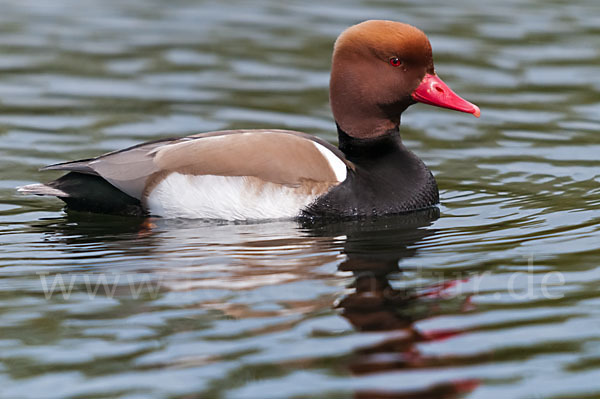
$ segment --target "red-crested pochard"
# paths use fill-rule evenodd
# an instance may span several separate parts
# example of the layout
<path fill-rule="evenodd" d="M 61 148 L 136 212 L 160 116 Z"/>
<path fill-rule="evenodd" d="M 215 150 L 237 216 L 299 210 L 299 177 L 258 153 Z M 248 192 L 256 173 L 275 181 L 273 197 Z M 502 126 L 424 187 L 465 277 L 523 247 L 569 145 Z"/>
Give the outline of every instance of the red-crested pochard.
<path fill-rule="evenodd" d="M 420 102 L 480 116 L 479 108 L 456 95 L 435 73 L 429 40 L 422 31 L 409 25 L 392 21 L 370 20 L 348 28 L 339 37 L 334 46 L 330 84 L 330 101 L 339 136 L 339 149 L 321 139 L 301 132 L 282 130 L 234 130 L 213 132 L 149 142 L 94 158 L 48 166 L 43 170 L 59 170 L 70 172 L 51 183 L 27 185 L 18 190 L 24 193 L 55 196 L 64 201 L 69 209 L 105 213 L 170 217 L 246 220 L 304 217 L 348 217 L 402 213 L 435 206 L 440 201 L 434 177 L 423 162 L 403 145 L 399 134 L 400 116 L 408 106 Z"/>

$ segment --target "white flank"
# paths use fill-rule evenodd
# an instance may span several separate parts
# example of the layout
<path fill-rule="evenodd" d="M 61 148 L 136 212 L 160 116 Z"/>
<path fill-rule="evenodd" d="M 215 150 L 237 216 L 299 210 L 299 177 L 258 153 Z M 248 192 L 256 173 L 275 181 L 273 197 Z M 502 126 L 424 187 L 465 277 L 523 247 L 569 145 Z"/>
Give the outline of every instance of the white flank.
<path fill-rule="evenodd" d="M 331 168 L 334 172 L 339 183 L 345 180 L 347 176 L 347 168 L 345 163 L 336 155 L 331 151 L 324 146 L 314 141 L 311 141 L 320 152 L 327 160 Z"/>
<path fill-rule="evenodd" d="M 149 212 L 154 215 L 171 218 L 192 218 L 234 220 L 251 220 L 293 218 L 299 215 L 301 210 L 312 202 L 320 193 L 308 193 L 298 189 L 274 183 L 264 182 L 257 183 L 258 179 L 249 177 L 204 175 L 186 175 L 178 173 L 172 173 L 163 180 L 151 191 L 146 200 L 145 204 Z"/>

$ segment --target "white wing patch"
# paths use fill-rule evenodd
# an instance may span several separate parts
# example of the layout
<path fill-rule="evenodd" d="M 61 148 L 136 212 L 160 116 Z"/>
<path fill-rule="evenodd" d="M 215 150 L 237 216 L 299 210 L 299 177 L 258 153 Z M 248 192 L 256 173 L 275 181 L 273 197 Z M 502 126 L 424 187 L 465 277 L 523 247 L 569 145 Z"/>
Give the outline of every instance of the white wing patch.
<path fill-rule="evenodd" d="M 148 211 L 154 215 L 171 218 L 191 218 L 233 220 L 250 220 L 294 218 L 299 215 L 301 210 L 311 203 L 322 193 L 316 189 L 312 190 L 285 186 L 280 184 L 263 181 L 257 178 L 242 176 L 190 175 L 181 174 L 176 172 L 169 175 L 156 186 L 149 194 L 145 201 L 145 205 Z"/>
<path fill-rule="evenodd" d="M 327 160 L 336 177 L 337 181 L 341 182 L 345 180 L 347 176 L 347 167 L 345 163 L 337 156 L 331 151 L 324 146 L 314 141 L 311 141 L 320 152 Z"/>

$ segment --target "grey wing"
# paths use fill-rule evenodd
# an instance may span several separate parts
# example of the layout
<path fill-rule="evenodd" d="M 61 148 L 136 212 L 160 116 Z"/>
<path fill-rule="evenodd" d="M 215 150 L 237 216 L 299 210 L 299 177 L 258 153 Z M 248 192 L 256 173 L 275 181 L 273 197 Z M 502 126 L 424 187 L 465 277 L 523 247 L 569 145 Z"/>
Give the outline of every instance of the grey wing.
<path fill-rule="evenodd" d="M 158 171 L 158 168 L 153 161 L 152 151 L 165 143 L 157 144 L 153 143 L 138 146 L 122 151 L 106 154 L 96 158 L 63 163 L 47 166 L 41 170 L 56 170 L 67 171 L 100 176 L 119 189 L 134 198 L 140 199 L 145 186 L 146 181 L 149 176 Z"/>
<path fill-rule="evenodd" d="M 162 140 L 143 144 L 103 155 L 97 158 L 51 165 L 43 169 L 70 171 L 100 176 L 125 193 L 137 199 L 142 199 L 146 189 L 151 184 L 155 177 L 174 172 L 193 175 L 253 176 L 267 181 L 296 187 L 306 181 L 325 183 L 327 187 L 338 184 L 346 178 L 346 168 L 353 168 L 337 148 L 317 138 L 298 132 L 278 130 L 237 130 L 206 133 L 180 138 Z"/>

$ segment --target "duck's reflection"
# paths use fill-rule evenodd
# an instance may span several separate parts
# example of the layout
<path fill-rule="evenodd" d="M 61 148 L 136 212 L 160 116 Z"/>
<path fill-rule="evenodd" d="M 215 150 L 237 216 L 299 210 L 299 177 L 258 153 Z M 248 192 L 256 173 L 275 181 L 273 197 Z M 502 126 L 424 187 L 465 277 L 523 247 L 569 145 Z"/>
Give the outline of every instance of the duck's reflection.
<path fill-rule="evenodd" d="M 353 273 L 354 279 L 351 293 L 340 299 L 337 304 L 343 316 L 359 331 L 389 331 L 389 338 L 372 346 L 356 349 L 347 367 L 356 375 L 442 366 L 451 360 L 422 355 L 417 347 L 419 343 L 444 339 L 460 333 L 452 330 L 434 331 L 420 331 L 414 327 L 416 321 L 433 316 L 446 289 L 455 284 L 454 280 L 430 279 L 426 285 L 407 288 L 395 288 L 393 282 L 402 282 L 402 271 L 399 267 L 399 262 L 416 256 L 418 244 L 437 232 L 429 226 L 440 216 L 436 209 L 399 217 L 382 219 L 375 221 L 351 222 L 312 228 L 314 232 L 347 235 L 343 250 L 347 258 L 339 264 L 339 270 Z M 437 385 L 418 391 L 391 391 L 385 388 L 356 392 L 355 398 L 377 398 L 416 399 L 421 398 L 442 399 L 457 398 L 477 387 L 477 380 L 460 380 Z"/>
<path fill-rule="evenodd" d="M 419 264 L 419 249 L 437 232 L 431 225 L 439 216 L 439 210 L 435 209 L 398 217 L 331 223 L 307 223 L 281 222 L 257 224 L 204 224 L 200 222 L 117 218 L 100 218 L 96 215 L 73 214 L 55 221 L 45 221 L 36 226 L 46 232 L 47 239 L 68 244 L 61 248 L 64 253 L 97 251 L 119 255 L 129 263 L 136 255 L 144 265 L 142 271 L 155 271 L 160 261 L 166 275 L 164 290 L 197 292 L 206 289 L 217 289 L 246 292 L 269 285 L 277 293 L 277 287 L 296 282 L 339 279 L 330 272 L 321 270 L 323 264 L 338 264 L 338 270 L 352 274 L 351 292 L 331 303 L 336 294 L 305 300 L 295 307 L 289 302 L 285 311 L 303 313 L 331 306 L 336 307 L 358 332 L 386 331 L 386 338 L 374 345 L 354 349 L 352 356 L 341 359 L 344 367 L 356 376 L 452 366 L 456 364 L 457 359 L 420 353 L 419 346 L 423 343 L 445 339 L 461 332 L 452 330 L 424 331 L 415 327 L 418 321 L 444 313 L 439 307 L 446 304 L 443 294 L 455 281 L 443 278 L 423 278 L 428 265 Z M 417 391 L 385 387 L 354 392 L 356 398 L 420 398 L 443 399 L 457 398 L 474 389 L 478 382 L 471 380 L 458 380 L 427 387 Z M 197 306 L 217 309 L 233 319 L 278 316 L 278 310 L 252 310 L 252 303 L 230 303 L 226 296 L 209 301 L 198 301 Z M 415 272 L 416 266 L 423 266 L 419 274 L 420 281 L 427 282 L 418 286 L 402 284 L 417 280 L 414 276 L 402 277 Z M 398 263 L 411 266 L 410 270 L 402 270 Z M 273 297 L 275 303 L 284 301 Z"/>

